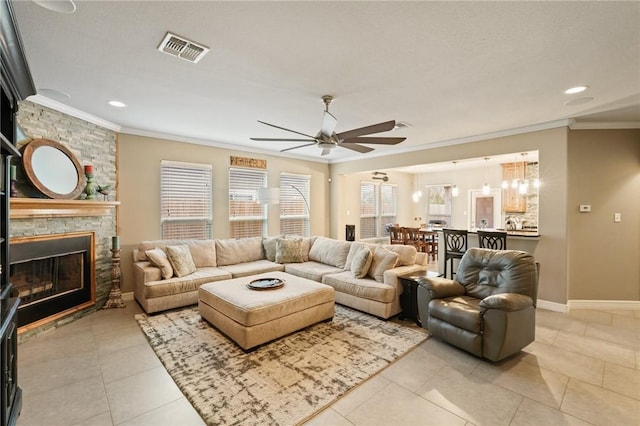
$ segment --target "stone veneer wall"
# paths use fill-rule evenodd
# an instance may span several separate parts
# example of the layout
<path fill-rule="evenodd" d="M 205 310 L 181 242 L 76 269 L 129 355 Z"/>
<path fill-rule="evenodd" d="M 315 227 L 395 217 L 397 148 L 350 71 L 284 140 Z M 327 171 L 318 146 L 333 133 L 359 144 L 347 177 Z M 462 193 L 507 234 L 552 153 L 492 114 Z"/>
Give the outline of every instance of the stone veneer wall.
<path fill-rule="evenodd" d="M 40 138 L 50 139 L 61 143 L 71 151 L 82 165 L 90 164 L 94 166 L 95 181 L 101 185 L 111 184 L 113 190 L 108 199 L 116 200 L 116 132 L 34 103 L 26 101 L 20 103 L 17 119 L 26 136 L 33 139 Z M 111 208 L 111 214 L 103 216 L 65 217 L 25 219 L 12 219 L 10 226 L 10 237 L 58 234 L 85 231 L 95 231 L 96 285 L 96 309 L 101 308 L 106 302 L 111 286 L 111 237 L 117 234 L 116 210 Z M 18 197 L 32 196 L 35 189 L 28 184 L 19 165 L 17 174 L 18 184 Z M 46 329 L 71 321 L 94 310 L 93 308 L 42 327 Z M 35 332 L 44 331 L 40 329 Z"/>

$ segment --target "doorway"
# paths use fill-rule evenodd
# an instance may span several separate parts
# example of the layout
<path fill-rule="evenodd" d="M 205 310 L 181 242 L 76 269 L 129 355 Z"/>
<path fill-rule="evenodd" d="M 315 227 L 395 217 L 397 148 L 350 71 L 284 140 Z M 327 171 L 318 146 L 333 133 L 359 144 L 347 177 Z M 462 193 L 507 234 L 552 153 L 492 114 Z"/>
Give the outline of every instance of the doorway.
<path fill-rule="evenodd" d="M 500 228 L 502 222 L 501 199 L 501 189 L 492 189 L 488 195 L 483 194 L 482 190 L 469 190 L 469 208 L 470 214 L 468 217 L 468 229 L 486 228 L 491 229 Z"/>

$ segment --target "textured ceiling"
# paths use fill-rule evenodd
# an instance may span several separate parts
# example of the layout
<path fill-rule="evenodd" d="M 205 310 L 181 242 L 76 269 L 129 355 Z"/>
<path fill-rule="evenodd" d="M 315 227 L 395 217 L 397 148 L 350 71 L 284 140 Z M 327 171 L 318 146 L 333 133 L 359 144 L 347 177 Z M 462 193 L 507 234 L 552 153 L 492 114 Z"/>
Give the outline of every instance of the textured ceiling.
<path fill-rule="evenodd" d="M 294 2 L 78 1 L 75 14 L 58 14 L 29 1 L 13 2 L 31 72 L 40 94 L 120 126 L 124 132 L 163 136 L 259 151 L 284 149 L 292 143 L 250 141 L 250 137 L 292 137 L 296 136 L 258 123 L 258 119 L 313 135 L 320 129 L 323 106 L 320 97 L 328 93 L 336 97 L 329 110 L 338 118 L 338 132 L 393 119 L 410 123 L 412 128 L 389 132 L 394 136 L 405 136 L 409 139 L 394 147 L 379 146 L 370 156 L 445 144 L 464 138 L 570 119 L 592 122 L 640 122 L 640 2 Z M 207 46 L 212 50 L 196 65 L 156 51 L 167 30 Z M 323 160 L 340 161 L 366 157 L 339 147 Z M 320 160 L 320 149 L 314 146 L 291 152 L 296 155 Z M 576 85 L 588 85 L 590 90 L 578 95 L 564 95 L 563 90 Z M 116 109 L 105 103 L 113 98 L 126 103 L 128 108 Z M 51 89 L 69 94 L 71 99 L 59 98 L 41 89 Z M 566 106 L 567 102 L 590 96 L 592 101 Z"/>

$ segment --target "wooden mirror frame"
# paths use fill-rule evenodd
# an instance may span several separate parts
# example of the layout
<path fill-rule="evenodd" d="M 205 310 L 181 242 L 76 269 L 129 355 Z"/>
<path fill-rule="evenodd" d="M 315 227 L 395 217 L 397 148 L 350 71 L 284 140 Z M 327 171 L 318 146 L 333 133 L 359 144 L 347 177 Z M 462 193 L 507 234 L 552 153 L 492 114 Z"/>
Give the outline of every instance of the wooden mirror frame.
<path fill-rule="evenodd" d="M 23 165 L 25 173 L 30 182 L 41 192 L 49 198 L 58 199 L 75 199 L 83 192 L 85 185 L 85 177 L 80 163 L 70 150 L 58 142 L 46 139 L 34 139 L 25 145 L 23 153 Z M 38 178 L 33 168 L 33 155 L 38 147 L 48 146 L 58 150 L 66 156 L 74 165 L 78 177 L 76 186 L 71 192 L 64 194 L 58 193 L 52 190 L 43 182 Z"/>

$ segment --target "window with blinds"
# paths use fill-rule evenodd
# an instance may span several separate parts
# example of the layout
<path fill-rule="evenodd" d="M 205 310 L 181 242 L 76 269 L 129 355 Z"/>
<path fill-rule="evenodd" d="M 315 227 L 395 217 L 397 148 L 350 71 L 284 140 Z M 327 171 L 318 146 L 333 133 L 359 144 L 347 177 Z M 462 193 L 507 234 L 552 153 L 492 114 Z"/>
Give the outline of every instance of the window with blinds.
<path fill-rule="evenodd" d="M 360 187 L 360 197 L 361 201 L 360 208 L 360 239 L 377 237 L 378 221 L 378 193 L 376 184 L 367 182 L 361 182 Z"/>
<path fill-rule="evenodd" d="M 366 182 L 361 182 L 360 189 L 361 208 L 360 215 L 360 239 L 380 237 L 388 235 L 384 225 L 391 223 L 396 223 L 397 217 L 397 185 L 389 184 L 381 184 Z"/>
<path fill-rule="evenodd" d="M 397 223 L 397 185 L 382 183 L 384 184 L 380 184 L 380 225 L 377 236 L 388 236 L 387 225 Z"/>
<path fill-rule="evenodd" d="M 310 199 L 310 176 L 281 173 L 280 178 L 280 232 L 283 234 L 301 235 L 306 237 L 310 236 L 310 207 L 308 203 Z"/>
<path fill-rule="evenodd" d="M 161 227 L 162 239 L 212 239 L 212 165 L 185 163 L 162 160 L 161 165 Z"/>
<path fill-rule="evenodd" d="M 243 238 L 247 237 L 264 236 L 266 229 L 266 210 L 265 206 L 257 201 L 257 191 L 258 189 L 267 187 L 267 172 L 262 170 L 239 168 L 229 168 L 229 211 L 230 233 L 230 238 Z"/>

